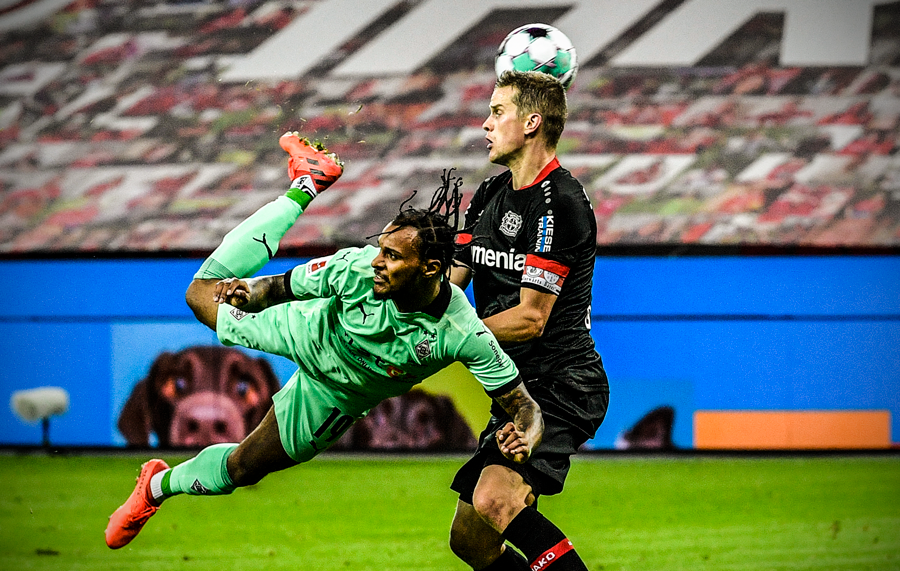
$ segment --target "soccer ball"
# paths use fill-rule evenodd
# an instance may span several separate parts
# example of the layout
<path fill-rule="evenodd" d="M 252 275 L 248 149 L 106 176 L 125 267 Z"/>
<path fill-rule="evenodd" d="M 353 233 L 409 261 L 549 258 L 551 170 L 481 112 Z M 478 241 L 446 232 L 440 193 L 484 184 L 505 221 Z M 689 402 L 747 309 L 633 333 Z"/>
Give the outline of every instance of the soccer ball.
<path fill-rule="evenodd" d="M 499 46 L 495 63 L 495 70 L 498 77 L 505 71 L 511 70 L 524 71 L 534 70 L 547 73 L 559 79 L 566 90 L 571 86 L 578 69 L 576 50 L 568 37 L 552 26 L 539 23 L 535 23 L 520 27 L 510 32 Z"/>

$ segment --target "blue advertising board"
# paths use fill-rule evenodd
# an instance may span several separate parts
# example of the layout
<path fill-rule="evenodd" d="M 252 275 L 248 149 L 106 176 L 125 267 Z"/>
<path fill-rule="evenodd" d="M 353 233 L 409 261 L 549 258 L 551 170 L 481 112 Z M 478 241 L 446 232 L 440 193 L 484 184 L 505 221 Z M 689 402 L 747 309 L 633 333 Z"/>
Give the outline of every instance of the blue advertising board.
<path fill-rule="evenodd" d="M 886 256 L 830 257 L 600 257 L 596 259 L 591 330 L 610 377 L 611 399 L 608 416 L 590 447 L 612 449 L 620 435 L 650 410 L 662 405 L 674 408 L 673 443 L 680 448 L 692 448 L 692 416 L 696 410 L 836 410 L 877 409 L 890 411 L 893 441 L 900 439 L 900 257 Z M 71 394 L 69 412 L 52 420 L 51 439 L 58 446 L 122 446 L 126 442 L 116 427 L 117 416 L 134 385 L 142 379 L 158 354 L 198 344 L 216 345 L 215 334 L 197 322 L 184 302 L 184 291 L 201 260 L 105 260 L 3 261 L 0 267 L 15 291 L 0 317 L 0 355 L 6 363 L 0 376 L 0 395 L 8 401 L 14 391 L 43 386 L 61 386 Z M 40 444 L 41 426 L 20 421 L 9 407 L 0 408 L 0 445 Z M 293 364 L 281 358 L 264 356 L 283 383 L 293 371 Z M 265 273 L 281 273 L 303 259 L 273 260 Z"/>

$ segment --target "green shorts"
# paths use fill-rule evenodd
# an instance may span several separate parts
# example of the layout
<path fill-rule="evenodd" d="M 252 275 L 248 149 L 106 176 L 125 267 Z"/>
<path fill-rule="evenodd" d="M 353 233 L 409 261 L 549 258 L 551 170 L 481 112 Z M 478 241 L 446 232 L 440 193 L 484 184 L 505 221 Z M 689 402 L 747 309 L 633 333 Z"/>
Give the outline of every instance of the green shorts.
<path fill-rule="evenodd" d="M 273 396 L 274 408 L 282 444 L 287 454 L 298 462 L 307 462 L 336 442 L 345 431 L 358 419 L 365 415 L 366 410 L 359 410 L 351 396 L 315 379 L 302 369 L 298 369 L 284 387 Z M 217 336 L 224 345 L 237 345 L 285 357 L 297 362 L 296 350 L 290 331 L 301 325 L 300 321 L 304 319 L 300 312 L 290 308 L 290 304 L 282 304 L 254 314 L 248 314 L 223 303 L 218 309 L 217 322 Z"/>
<path fill-rule="evenodd" d="M 346 407 L 333 391 L 298 370 L 284 387 L 273 397 L 275 413 L 278 424 L 282 445 L 289 456 L 298 462 L 306 462 L 336 442 L 358 418 L 343 412 Z"/>

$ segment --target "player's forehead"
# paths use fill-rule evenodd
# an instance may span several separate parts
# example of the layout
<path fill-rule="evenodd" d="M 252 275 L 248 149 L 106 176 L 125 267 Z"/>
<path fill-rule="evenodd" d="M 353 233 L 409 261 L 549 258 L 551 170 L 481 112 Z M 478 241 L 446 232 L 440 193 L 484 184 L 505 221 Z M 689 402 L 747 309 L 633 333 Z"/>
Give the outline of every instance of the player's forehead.
<path fill-rule="evenodd" d="M 379 246 L 384 249 L 390 249 L 401 253 L 405 255 L 418 255 L 418 251 L 416 245 L 416 241 L 418 237 L 418 233 L 413 227 L 407 226 L 399 227 L 393 224 L 387 224 L 379 237 Z"/>
<path fill-rule="evenodd" d="M 491 95 L 490 106 L 492 109 L 500 107 L 501 108 L 514 108 L 515 106 L 512 100 L 515 94 L 515 88 L 511 86 L 496 87 Z"/>

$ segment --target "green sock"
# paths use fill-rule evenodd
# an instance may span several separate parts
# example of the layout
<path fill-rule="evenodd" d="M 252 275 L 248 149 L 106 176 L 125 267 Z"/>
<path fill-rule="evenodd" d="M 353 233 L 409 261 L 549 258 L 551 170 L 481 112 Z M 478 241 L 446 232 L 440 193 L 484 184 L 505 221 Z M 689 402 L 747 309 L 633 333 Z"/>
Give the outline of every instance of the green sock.
<path fill-rule="evenodd" d="M 318 193 L 311 175 L 306 174 L 298 177 L 293 181 L 285 196 L 295 201 L 305 210 L 309 203 L 316 197 Z"/>
<path fill-rule="evenodd" d="M 226 463 L 231 452 L 239 446 L 235 443 L 215 444 L 204 449 L 196 456 L 178 465 L 164 473 L 161 483 L 161 490 L 164 497 L 183 493 L 191 495 L 224 495 L 232 493 L 236 488 L 227 472 Z"/>
<path fill-rule="evenodd" d="M 217 249 L 208 257 L 194 276 L 195 279 L 224 279 L 230 277 L 246 278 L 253 275 L 263 267 L 276 253 L 281 239 L 292 226 L 303 211 L 303 206 L 296 200 L 288 195 L 284 195 L 265 205 L 258 210 L 226 235 Z"/>

